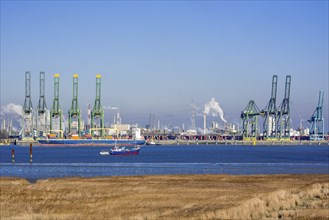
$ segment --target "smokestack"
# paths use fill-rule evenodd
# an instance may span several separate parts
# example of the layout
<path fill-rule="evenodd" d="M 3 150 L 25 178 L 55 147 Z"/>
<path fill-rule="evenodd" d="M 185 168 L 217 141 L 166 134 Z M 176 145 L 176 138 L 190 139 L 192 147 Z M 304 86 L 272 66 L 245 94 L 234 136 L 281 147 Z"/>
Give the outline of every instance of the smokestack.
<path fill-rule="evenodd" d="M 206 134 L 206 113 L 204 113 L 204 134 Z"/>
<path fill-rule="evenodd" d="M 89 103 L 88 105 L 88 125 L 90 128 L 91 124 L 91 108 Z"/>

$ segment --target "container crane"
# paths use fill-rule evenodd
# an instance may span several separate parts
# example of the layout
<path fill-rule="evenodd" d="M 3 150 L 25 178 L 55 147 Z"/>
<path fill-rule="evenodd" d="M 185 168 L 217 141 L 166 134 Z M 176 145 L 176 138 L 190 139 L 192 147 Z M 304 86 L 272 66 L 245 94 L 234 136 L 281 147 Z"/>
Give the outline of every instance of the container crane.
<path fill-rule="evenodd" d="M 94 136 L 95 129 L 95 119 L 99 119 L 99 127 L 100 133 L 99 131 L 99 136 L 102 137 L 104 136 L 104 110 L 102 106 L 101 105 L 101 76 L 102 75 L 98 74 L 96 76 L 96 97 L 93 109 L 91 112 L 91 135 Z"/>
<path fill-rule="evenodd" d="M 252 138 L 256 138 L 257 136 L 258 116 L 260 115 L 260 111 L 256 104 L 253 100 L 250 100 L 244 111 L 242 111 L 241 115 L 243 130 L 243 139 Z"/>
<path fill-rule="evenodd" d="M 45 74 L 44 72 L 40 72 L 40 78 L 39 97 L 39 101 L 37 109 L 37 116 L 36 125 L 36 129 L 38 132 L 42 132 L 46 133 L 47 129 L 47 107 L 45 97 Z"/>
<path fill-rule="evenodd" d="M 78 74 L 74 74 L 73 77 L 73 97 L 71 107 L 68 112 L 68 133 L 71 134 L 72 134 L 73 131 L 72 126 L 72 120 L 74 120 L 78 122 L 76 131 L 79 137 L 81 136 L 81 113 L 78 103 Z"/>
<path fill-rule="evenodd" d="M 24 104 L 22 110 L 22 130 L 21 135 L 23 139 L 25 136 L 29 136 L 32 137 L 33 125 L 33 108 L 31 98 L 31 74 L 28 70 L 25 74 L 25 99 Z"/>
<path fill-rule="evenodd" d="M 61 139 L 63 136 L 62 122 L 63 118 L 62 110 L 61 110 L 59 102 L 59 79 L 60 75 L 58 74 L 54 74 L 54 96 L 52 108 L 50 111 L 50 133 L 53 133 L 59 131 L 58 134 L 58 135 Z M 58 126 L 57 130 L 54 129 L 54 124 L 55 120 L 57 120 Z"/>
<path fill-rule="evenodd" d="M 277 111 L 276 105 L 277 85 L 278 75 L 273 75 L 272 82 L 271 98 L 270 100 L 264 109 L 264 110 L 261 111 L 261 115 L 264 117 L 263 128 L 263 134 L 266 139 L 270 137 L 273 138 L 273 137 L 277 137 L 276 131 Z"/>
<path fill-rule="evenodd" d="M 290 136 L 290 105 L 289 107 L 290 96 L 291 76 L 289 75 L 286 76 L 285 89 L 285 94 L 284 98 L 279 107 L 277 113 L 277 132 L 276 130 L 277 135 L 281 138 L 283 137 L 285 138 L 289 138 Z"/>
<path fill-rule="evenodd" d="M 310 124 L 310 139 L 313 140 L 324 140 L 324 119 L 322 114 L 323 104 L 324 95 L 324 91 L 320 91 L 319 94 L 318 106 L 316 108 L 310 119 L 308 121 Z"/>

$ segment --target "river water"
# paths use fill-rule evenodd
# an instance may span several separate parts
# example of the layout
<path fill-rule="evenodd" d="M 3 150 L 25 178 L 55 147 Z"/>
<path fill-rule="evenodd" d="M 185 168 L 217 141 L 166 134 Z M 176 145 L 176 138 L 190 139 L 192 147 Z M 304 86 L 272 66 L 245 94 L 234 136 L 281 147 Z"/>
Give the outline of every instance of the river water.
<path fill-rule="evenodd" d="M 143 175 L 170 174 L 226 174 L 241 175 L 264 174 L 329 174 L 329 146 L 323 146 L 237 146 L 201 145 L 177 146 L 173 145 L 149 146 L 141 146 L 141 150 L 139 155 L 131 156 L 102 156 L 98 154 L 102 150 L 109 150 L 111 147 L 33 147 L 33 162 L 29 163 L 29 147 L 25 146 L 16 146 L 12 145 L 0 147 L 0 176 L 13 176 L 25 178 L 34 181 L 39 179 L 76 176 L 81 177 L 114 176 Z M 15 162 L 12 163 L 11 150 L 15 149 Z"/>

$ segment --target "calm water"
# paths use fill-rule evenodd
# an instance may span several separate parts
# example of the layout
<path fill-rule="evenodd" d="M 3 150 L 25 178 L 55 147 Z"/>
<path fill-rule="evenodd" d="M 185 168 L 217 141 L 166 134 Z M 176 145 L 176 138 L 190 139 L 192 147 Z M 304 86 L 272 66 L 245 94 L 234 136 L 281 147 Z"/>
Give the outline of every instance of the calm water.
<path fill-rule="evenodd" d="M 215 146 L 211 145 L 167 146 L 142 146 L 139 155 L 133 156 L 102 156 L 98 153 L 104 149 L 109 150 L 109 147 L 33 147 L 33 164 L 29 163 L 29 146 L 8 146 L 0 147 L 0 176 L 14 176 L 26 178 L 32 181 L 39 179 L 55 177 L 79 176 L 84 177 L 107 176 L 136 175 L 167 174 L 243 174 L 247 175 L 252 174 L 329 174 L 329 146 L 258 146 L 254 147 L 248 146 Z M 11 156 L 11 150 L 15 149 L 15 163 L 12 165 Z"/>

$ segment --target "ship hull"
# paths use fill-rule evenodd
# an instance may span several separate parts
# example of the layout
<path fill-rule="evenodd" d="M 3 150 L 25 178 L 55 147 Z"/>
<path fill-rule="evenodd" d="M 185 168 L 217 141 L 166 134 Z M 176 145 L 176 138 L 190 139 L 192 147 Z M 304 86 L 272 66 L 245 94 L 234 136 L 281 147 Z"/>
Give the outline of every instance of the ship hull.
<path fill-rule="evenodd" d="M 145 140 L 141 140 L 123 139 L 72 139 L 49 139 L 47 140 L 38 140 L 39 144 L 42 146 L 126 146 L 143 145 L 145 144 Z"/>
<path fill-rule="evenodd" d="M 123 156 L 134 155 L 138 155 L 139 153 L 139 149 L 133 149 L 135 150 L 123 151 L 118 151 L 112 150 L 110 153 L 110 155 L 117 156 Z"/>

